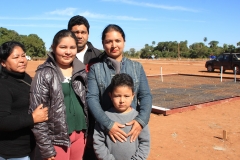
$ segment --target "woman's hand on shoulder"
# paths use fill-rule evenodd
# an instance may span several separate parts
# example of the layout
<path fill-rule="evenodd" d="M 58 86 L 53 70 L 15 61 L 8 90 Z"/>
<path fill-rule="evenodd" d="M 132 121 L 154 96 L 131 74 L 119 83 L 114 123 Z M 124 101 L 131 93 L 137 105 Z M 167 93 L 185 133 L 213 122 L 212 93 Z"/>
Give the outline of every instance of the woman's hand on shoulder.
<path fill-rule="evenodd" d="M 35 124 L 36 123 L 43 122 L 47 120 L 48 120 L 48 107 L 44 107 L 43 109 L 43 104 L 41 104 L 33 111 L 32 116 Z"/>
<path fill-rule="evenodd" d="M 129 126 L 132 125 L 131 131 L 127 134 L 127 136 L 131 136 L 130 141 L 130 142 L 134 142 L 138 137 L 142 130 L 142 126 L 135 120 L 133 120 L 125 124 L 125 125 Z"/>
<path fill-rule="evenodd" d="M 117 122 L 114 122 L 113 126 L 109 131 L 109 135 L 115 144 L 117 139 L 118 141 L 122 142 L 127 141 L 127 134 L 120 128 L 124 128 L 126 126 L 124 125 L 123 125 Z"/>

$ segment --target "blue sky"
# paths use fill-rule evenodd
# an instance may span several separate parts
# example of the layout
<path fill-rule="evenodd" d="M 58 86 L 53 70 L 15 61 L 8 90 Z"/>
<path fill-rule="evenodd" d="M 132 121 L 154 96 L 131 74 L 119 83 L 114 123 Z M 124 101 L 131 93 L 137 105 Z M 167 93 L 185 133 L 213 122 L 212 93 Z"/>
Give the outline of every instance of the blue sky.
<path fill-rule="evenodd" d="M 0 26 L 17 32 L 22 35 L 37 34 L 45 43 L 47 50 L 51 45 L 52 39 L 59 30 L 67 28 L 68 20 L 75 15 L 81 15 L 86 17 L 90 24 L 90 35 L 89 39 L 96 48 L 102 49 L 101 38 L 101 34 L 104 28 L 109 24 L 116 24 L 122 27 L 126 35 L 126 41 L 125 50 L 132 48 L 139 50 L 147 44 L 152 45 L 152 41 L 158 42 L 169 41 L 188 41 L 188 45 L 198 42 L 203 42 L 203 38 L 207 37 L 207 43 L 213 40 L 219 41 L 219 46 L 223 46 L 223 43 L 235 45 L 240 41 L 240 1 L 238 0 L 150 0 L 69 0 L 65 1 L 57 0 L 13 0 L 9 1 L 1 1 L 0 18 Z"/>

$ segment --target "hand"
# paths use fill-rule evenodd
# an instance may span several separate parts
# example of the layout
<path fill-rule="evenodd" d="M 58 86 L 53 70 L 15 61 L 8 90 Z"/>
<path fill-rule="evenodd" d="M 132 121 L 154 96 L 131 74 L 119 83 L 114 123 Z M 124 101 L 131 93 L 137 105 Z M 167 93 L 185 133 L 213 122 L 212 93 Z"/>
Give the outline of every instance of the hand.
<path fill-rule="evenodd" d="M 43 109 L 43 104 L 40 105 L 33 111 L 32 116 L 35 124 L 36 123 L 42 122 L 48 120 L 48 107 L 44 107 Z"/>
<path fill-rule="evenodd" d="M 43 160 L 55 160 L 55 157 L 51 157 L 50 158 L 46 158 Z"/>
<path fill-rule="evenodd" d="M 127 141 L 126 136 L 127 138 L 127 134 L 122 130 L 119 128 L 123 128 L 126 126 L 119 123 L 115 122 L 114 123 L 113 127 L 109 130 L 109 134 L 114 143 L 116 143 L 116 139 L 121 142 Z"/>
<path fill-rule="evenodd" d="M 142 126 L 135 120 L 133 120 L 125 124 L 125 125 L 129 126 L 132 125 L 131 131 L 127 134 L 127 136 L 131 136 L 130 141 L 130 142 L 134 142 L 135 141 L 142 130 Z"/>

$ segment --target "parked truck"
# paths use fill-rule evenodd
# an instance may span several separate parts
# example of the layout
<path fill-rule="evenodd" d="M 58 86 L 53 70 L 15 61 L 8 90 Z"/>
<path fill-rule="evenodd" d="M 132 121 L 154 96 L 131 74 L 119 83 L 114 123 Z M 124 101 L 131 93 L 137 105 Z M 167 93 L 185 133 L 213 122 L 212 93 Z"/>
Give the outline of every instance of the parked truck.
<path fill-rule="evenodd" d="M 209 60 L 205 63 L 205 67 L 206 67 L 208 72 L 212 72 L 216 69 L 219 69 L 221 72 L 221 65 L 223 68 L 223 72 L 225 72 L 225 70 L 232 70 L 234 74 L 236 68 L 236 74 L 240 74 L 240 53 L 222 53 L 214 59 L 210 60 Z"/>

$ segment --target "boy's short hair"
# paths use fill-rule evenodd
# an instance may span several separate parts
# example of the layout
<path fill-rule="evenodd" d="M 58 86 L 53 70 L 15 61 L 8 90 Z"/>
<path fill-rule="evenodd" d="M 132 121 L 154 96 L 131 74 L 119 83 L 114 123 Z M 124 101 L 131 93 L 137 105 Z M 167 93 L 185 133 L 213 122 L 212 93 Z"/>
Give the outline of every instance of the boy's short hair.
<path fill-rule="evenodd" d="M 131 89 L 134 94 L 134 85 L 133 80 L 131 76 L 125 73 L 119 73 L 121 74 L 117 74 L 112 78 L 111 83 L 109 86 L 109 92 L 112 93 L 115 88 L 121 86 L 126 86 L 130 88 L 131 88 Z"/>
<path fill-rule="evenodd" d="M 87 19 L 84 17 L 79 15 L 75 15 L 77 16 L 74 16 L 69 20 L 68 25 L 68 30 L 72 30 L 72 27 L 76 25 L 84 25 L 87 29 L 87 30 L 89 34 L 89 30 L 90 26 Z"/>

